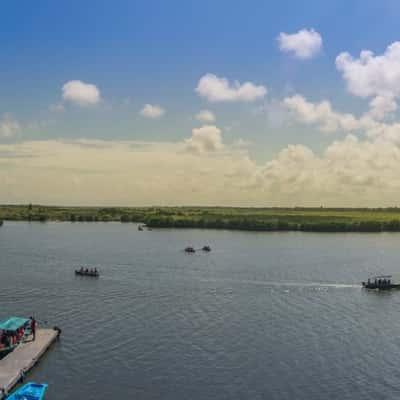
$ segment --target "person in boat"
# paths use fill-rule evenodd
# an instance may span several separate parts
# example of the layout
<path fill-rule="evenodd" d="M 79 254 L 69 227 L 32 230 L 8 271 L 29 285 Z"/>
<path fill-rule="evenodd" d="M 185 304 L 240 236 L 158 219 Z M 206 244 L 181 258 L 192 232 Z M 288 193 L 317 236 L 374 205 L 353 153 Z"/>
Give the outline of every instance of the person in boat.
<path fill-rule="evenodd" d="M 94 268 L 94 274 L 96 274 L 97 276 L 98 270 L 97 272 L 97 268 Z"/>
<path fill-rule="evenodd" d="M 82 273 L 84 272 L 84 268 L 82 266 L 80 269 L 81 274 Z"/>
<path fill-rule="evenodd" d="M 87 267 L 85 270 L 85 273 L 88 273 L 89 271 Z"/>
<path fill-rule="evenodd" d="M 32 340 L 35 341 L 36 337 L 36 325 L 37 325 L 36 321 L 33 317 L 32 315 L 30 318 L 30 327 L 32 335 Z"/>

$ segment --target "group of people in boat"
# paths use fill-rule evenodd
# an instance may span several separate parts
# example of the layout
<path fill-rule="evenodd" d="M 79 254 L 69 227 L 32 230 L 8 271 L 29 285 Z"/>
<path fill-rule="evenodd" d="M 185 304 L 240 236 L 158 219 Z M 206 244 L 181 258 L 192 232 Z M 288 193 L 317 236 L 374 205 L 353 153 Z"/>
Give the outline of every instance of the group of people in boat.
<path fill-rule="evenodd" d="M 390 285 L 391 283 L 391 279 L 389 278 L 375 278 L 373 282 L 372 283 L 371 279 L 368 279 L 367 284 L 368 286 L 372 284 L 377 286 L 381 286 Z"/>
<path fill-rule="evenodd" d="M 83 274 L 92 275 L 97 275 L 98 273 L 98 272 L 97 268 L 90 268 L 90 269 L 81 267 L 79 271 L 79 273 Z"/>
<path fill-rule="evenodd" d="M 16 330 L 18 331 L 7 333 L 9 332 L 3 332 L 1 333 L 0 342 L 0 349 L 7 348 L 11 347 L 21 342 L 22 342 L 23 339 L 25 335 L 25 328 L 20 328 Z"/>

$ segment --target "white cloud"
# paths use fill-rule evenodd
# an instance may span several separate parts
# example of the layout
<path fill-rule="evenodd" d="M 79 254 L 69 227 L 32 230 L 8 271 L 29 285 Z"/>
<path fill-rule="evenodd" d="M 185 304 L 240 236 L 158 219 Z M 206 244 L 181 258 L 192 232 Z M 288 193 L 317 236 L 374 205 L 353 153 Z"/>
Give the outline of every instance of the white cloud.
<path fill-rule="evenodd" d="M 336 67 L 342 74 L 347 84 L 349 92 L 356 96 L 365 97 L 375 96 L 379 95 L 384 96 L 398 96 L 400 93 L 400 42 L 395 42 L 388 46 L 383 55 L 375 56 L 373 52 L 368 50 L 361 51 L 359 59 L 353 58 L 349 53 L 345 52 L 340 53 L 336 59 Z"/>
<path fill-rule="evenodd" d="M 194 153 L 187 150 L 187 142 L 149 142 L 86 140 L 51 140 L 29 141 L 7 144 L 0 144 L 0 185 L 3 189 L 1 198 L 6 202 L 21 203 L 29 199 L 33 202 L 44 204 L 72 204 L 91 205 L 96 204 L 107 205 L 142 205 L 159 204 L 180 205 L 247 204 L 257 200 L 257 193 L 249 193 L 246 186 L 253 165 L 243 154 L 243 150 L 230 149 L 227 145 L 224 151 L 212 152 L 207 151 Z M 34 174 L 26 173 L 35 170 Z"/>
<path fill-rule="evenodd" d="M 86 83 L 79 80 L 72 80 L 65 83 L 62 88 L 62 95 L 63 99 L 79 105 L 80 106 L 87 106 L 94 105 L 100 102 L 101 98 L 99 89 L 93 84 Z"/>
<path fill-rule="evenodd" d="M 243 149 L 235 149 L 222 144 L 216 127 L 214 138 L 205 140 L 204 135 L 194 130 L 192 138 L 185 142 L 153 143 L 126 141 L 79 140 L 48 140 L 0 144 L 0 186 L 4 188 L 4 201 L 21 203 L 28 198 L 37 203 L 97 205 L 100 198 L 103 205 L 132 205 L 132 198 L 136 205 L 161 204 L 180 205 L 224 205 L 261 206 L 267 204 L 273 206 L 397 206 L 400 187 L 400 146 L 387 137 L 369 138 L 362 140 L 350 135 L 331 144 L 319 155 L 307 146 L 296 144 L 286 146 L 274 157 L 262 165 L 257 165 Z M 184 151 L 194 139 L 196 151 Z M 35 170 L 34 174 L 26 174 L 30 170 Z M 103 160 L 108 160 L 106 168 Z M 35 190 L 40 185 L 41 191 Z"/>
<path fill-rule="evenodd" d="M 344 132 L 353 132 L 358 131 L 375 140 L 385 140 L 400 145 L 400 123 L 396 122 L 392 123 L 385 123 L 372 118 L 370 111 L 358 118 L 351 114 L 337 112 L 333 110 L 329 101 L 325 100 L 319 103 L 314 103 L 310 102 L 300 95 L 285 98 L 282 103 L 291 113 L 294 118 L 298 121 L 307 124 L 314 124 L 320 129 L 325 132 L 343 131 Z"/>
<path fill-rule="evenodd" d="M 371 100 L 369 105 L 370 109 L 368 114 L 374 119 L 379 121 L 385 119 L 386 115 L 396 111 L 397 107 L 396 101 L 390 96 L 384 96 L 378 95 Z"/>
<path fill-rule="evenodd" d="M 350 131 L 360 129 L 360 123 L 352 114 L 346 113 L 339 113 L 334 111 L 329 101 L 325 100 L 315 104 L 306 100 L 303 96 L 297 94 L 293 96 L 283 99 L 283 104 L 287 109 L 291 111 L 294 116 L 298 121 L 309 124 L 316 124 L 322 131 L 329 132 L 333 132 L 341 129 L 346 131 Z"/>
<path fill-rule="evenodd" d="M 222 138 L 220 129 L 213 125 L 205 125 L 200 128 L 196 128 L 192 129 L 192 134 L 191 138 L 186 140 L 186 146 L 187 150 L 197 153 L 213 152 L 219 150 L 223 148 Z"/>
<path fill-rule="evenodd" d="M 347 86 L 348 91 L 353 95 L 364 98 L 373 97 L 370 103 L 371 111 L 371 116 L 377 119 L 383 119 L 389 113 L 397 110 L 396 98 L 400 96 L 400 42 L 395 42 L 388 46 L 383 54 L 375 56 L 373 52 L 368 50 L 361 51 L 359 58 L 354 58 L 347 52 L 343 52 L 338 55 L 336 59 L 336 67 L 342 74 Z"/>
<path fill-rule="evenodd" d="M 4 114 L 1 120 L 0 121 L 0 137 L 3 137 L 8 138 L 13 136 L 18 133 L 21 129 L 21 127 L 19 123 L 15 120 L 8 114 Z"/>
<path fill-rule="evenodd" d="M 400 188 L 400 148 L 389 141 L 383 140 L 360 140 L 349 134 L 345 139 L 334 142 L 326 148 L 321 157 L 317 155 L 310 149 L 302 145 L 289 145 L 278 154 L 276 158 L 266 163 L 259 174 L 258 180 L 271 195 L 271 201 L 289 205 L 328 206 L 351 206 L 355 207 L 366 206 L 392 206 L 398 204 L 398 192 Z"/>
<path fill-rule="evenodd" d="M 154 119 L 159 118 L 164 115 L 165 111 L 163 108 L 157 105 L 145 104 L 141 111 L 140 112 L 141 115 L 147 118 L 151 118 Z"/>
<path fill-rule="evenodd" d="M 196 115 L 196 119 L 201 122 L 206 123 L 211 123 L 215 121 L 216 120 L 215 116 L 211 111 L 207 110 L 202 110 Z"/>
<path fill-rule="evenodd" d="M 319 53 L 322 48 L 323 44 L 321 35 L 313 29 L 300 29 L 297 33 L 289 34 L 281 32 L 278 37 L 279 46 L 281 51 L 288 53 L 292 53 L 296 57 L 302 59 L 308 59 L 313 57 Z"/>
<path fill-rule="evenodd" d="M 221 102 L 228 101 L 232 102 L 236 101 L 251 102 L 264 97 L 267 92 L 267 88 L 261 85 L 257 86 L 251 82 L 245 82 L 241 85 L 239 81 L 235 81 L 232 86 L 226 78 L 220 78 L 213 74 L 209 73 L 201 77 L 195 90 L 200 96 L 205 98 L 211 102 Z"/>

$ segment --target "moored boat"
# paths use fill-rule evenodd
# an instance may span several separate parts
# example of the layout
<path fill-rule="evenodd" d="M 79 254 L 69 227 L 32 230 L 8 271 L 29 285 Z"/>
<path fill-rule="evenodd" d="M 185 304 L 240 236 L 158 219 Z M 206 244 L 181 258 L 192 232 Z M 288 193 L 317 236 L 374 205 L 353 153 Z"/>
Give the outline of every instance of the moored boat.
<path fill-rule="evenodd" d="M 44 399 L 45 393 L 47 389 L 48 385 L 46 384 L 41 384 L 30 382 L 20 388 L 12 394 L 8 396 L 6 400 L 40 400 Z"/>
<path fill-rule="evenodd" d="M 15 349 L 20 343 L 24 342 L 25 338 L 30 334 L 30 319 L 17 317 L 12 317 L 0 322 L 0 359 L 4 357 Z"/>
<path fill-rule="evenodd" d="M 383 290 L 400 289 L 400 284 L 394 283 L 393 283 L 391 275 L 380 275 L 382 276 L 378 276 L 371 278 L 368 279 L 367 282 L 362 282 L 362 287 L 366 289 L 375 290 Z"/>

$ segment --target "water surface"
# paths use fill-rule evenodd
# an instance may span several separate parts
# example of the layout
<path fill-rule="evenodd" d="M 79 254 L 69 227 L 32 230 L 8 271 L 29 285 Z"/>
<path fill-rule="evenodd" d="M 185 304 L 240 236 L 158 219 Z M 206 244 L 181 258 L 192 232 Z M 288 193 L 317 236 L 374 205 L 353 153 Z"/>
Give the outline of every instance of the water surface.
<path fill-rule="evenodd" d="M 49 382 L 48 398 L 53 400 L 74 399 L 202 399 L 396 399 L 400 390 L 400 291 L 380 294 L 360 290 L 359 282 L 371 274 L 380 273 L 400 275 L 398 247 L 400 234 L 375 234 L 255 233 L 203 230 L 178 230 L 170 229 L 139 232 L 134 224 L 104 223 L 6 223 L 0 229 L 0 319 L 11 315 L 34 316 L 64 329 L 62 337 L 30 375 L 29 379 Z M 100 279 L 74 277 L 73 269 L 80 266 L 97 267 L 103 273 Z M 212 253 L 185 254 L 180 250 L 188 245 L 199 246 L 212 245 Z"/>

